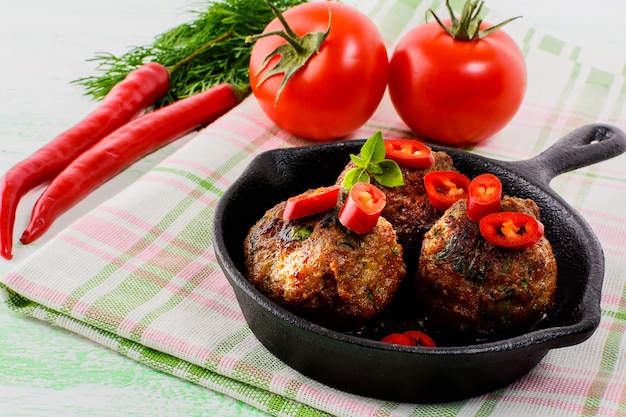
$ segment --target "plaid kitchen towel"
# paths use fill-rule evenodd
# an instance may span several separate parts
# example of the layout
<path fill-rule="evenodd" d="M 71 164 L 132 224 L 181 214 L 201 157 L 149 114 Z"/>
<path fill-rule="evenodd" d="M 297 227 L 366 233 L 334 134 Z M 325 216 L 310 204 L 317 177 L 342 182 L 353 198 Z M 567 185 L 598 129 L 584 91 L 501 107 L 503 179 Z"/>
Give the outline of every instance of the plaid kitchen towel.
<path fill-rule="evenodd" d="M 7 307 L 80 334 L 146 365 L 228 395 L 277 416 L 335 415 L 340 416 L 485 416 L 489 415 L 534 416 L 626 416 L 626 173 L 626 160 L 623 156 L 559 176 L 551 185 L 590 222 L 605 249 L 606 269 L 602 301 L 602 322 L 590 340 L 579 345 L 552 351 L 530 374 L 504 389 L 477 398 L 445 404 L 405 404 L 360 397 L 335 390 L 297 373 L 270 354 L 256 339 L 246 325 L 233 292 L 217 264 L 212 245 L 211 226 L 217 201 L 254 157 L 265 150 L 311 144 L 283 132 L 267 119 L 252 97 L 208 127 L 133 184 L 76 221 L 0 279 L 2 292 Z M 507 128 L 471 151 L 504 160 L 524 159 L 536 155 L 572 129 L 596 121 L 626 126 L 626 84 L 624 59 L 599 61 L 588 56 L 586 51 L 515 22 L 506 28 L 524 49 L 529 69 L 529 90 L 520 112 Z M 382 30 L 392 50 L 393 43 L 409 28 L 422 22 L 429 3 L 380 0 L 366 10 Z M 381 129 L 387 139 L 411 135 L 386 97 L 374 117 L 349 138 L 365 138 Z"/>

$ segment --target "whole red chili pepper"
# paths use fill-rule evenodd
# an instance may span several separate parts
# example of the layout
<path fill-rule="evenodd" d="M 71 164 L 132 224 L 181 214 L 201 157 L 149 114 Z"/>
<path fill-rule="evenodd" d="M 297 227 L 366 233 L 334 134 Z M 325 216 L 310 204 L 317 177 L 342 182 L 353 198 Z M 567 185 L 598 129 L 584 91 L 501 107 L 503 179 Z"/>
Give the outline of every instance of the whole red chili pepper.
<path fill-rule="evenodd" d="M 73 127 L 65 131 L 27 158 L 14 166 L 0 179 L 0 255 L 7 259 L 12 259 L 12 243 L 14 223 L 17 207 L 21 198 L 32 189 L 51 180 L 75 159 L 97 142 L 151 106 L 167 92 L 169 87 L 169 72 L 167 68 L 157 63 L 149 63 L 131 72 L 107 94 L 99 106 Z"/>
<path fill-rule="evenodd" d="M 123 126 L 97 143 L 77 158 L 53 180 L 35 203 L 30 221 L 20 240 L 25 244 L 31 243 L 45 232 L 51 225 L 55 219 L 85 197 L 93 190 L 144 156 L 200 126 L 206 124 L 225 113 L 238 104 L 242 97 L 242 92 L 229 84 L 219 84 L 205 91 L 181 100 L 141 116 Z"/>

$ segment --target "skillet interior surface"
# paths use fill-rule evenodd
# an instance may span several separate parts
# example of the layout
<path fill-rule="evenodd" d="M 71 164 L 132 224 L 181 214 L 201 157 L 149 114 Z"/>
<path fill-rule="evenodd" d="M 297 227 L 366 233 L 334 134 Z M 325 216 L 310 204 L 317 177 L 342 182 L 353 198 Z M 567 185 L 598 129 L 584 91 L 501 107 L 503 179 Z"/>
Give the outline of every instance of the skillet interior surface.
<path fill-rule="evenodd" d="M 506 194 L 535 200 L 540 208 L 546 236 L 552 243 L 559 270 L 559 281 L 555 306 L 546 319 L 532 326 L 518 329 L 491 339 L 470 339 L 447 334 L 439 329 L 429 329 L 438 340 L 438 348 L 408 347 L 380 343 L 377 329 L 390 330 L 424 318 L 408 312 L 416 310 L 401 295 L 370 328 L 353 332 L 335 331 L 299 317 L 269 300 L 248 282 L 244 275 L 243 241 L 250 227 L 273 205 L 306 189 L 332 184 L 349 159 L 349 153 L 357 154 L 364 141 L 357 140 L 271 151 L 259 155 L 221 199 L 216 212 L 214 228 L 216 253 L 221 266 L 233 287 L 247 322 L 257 337 L 274 355 L 305 375 L 336 388 L 363 395 L 389 400 L 413 402 L 434 402 L 455 400 L 482 394 L 509 384 L 530 371 L 550 349 L 572 345 L 586 340 L 598 326 L 600 318 L 600 297 L 604 268 L 602 248 L 591 229 L 582 217 L 545 184 L 534 183 L 518 172 L 537 166 L 497 161 L 459 150 L 433 146 L 433 150 L 444 150 L 450 154 L 457 168 L 470 177 L 490 171 L 501 179 Z"/>

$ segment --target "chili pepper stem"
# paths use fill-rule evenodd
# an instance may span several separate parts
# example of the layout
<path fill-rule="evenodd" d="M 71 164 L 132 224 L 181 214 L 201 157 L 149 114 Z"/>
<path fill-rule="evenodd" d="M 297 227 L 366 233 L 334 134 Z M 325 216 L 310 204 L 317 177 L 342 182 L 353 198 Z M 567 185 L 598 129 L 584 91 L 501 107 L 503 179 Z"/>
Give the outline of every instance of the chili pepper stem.
<path fill-rule="evenodd" d="M 243 101 L 252 92 L 250 84 L 246 84 L 244 85 L 238 86 L 232 85 L 234 95 L 236 96 L 239 102 Z"/>

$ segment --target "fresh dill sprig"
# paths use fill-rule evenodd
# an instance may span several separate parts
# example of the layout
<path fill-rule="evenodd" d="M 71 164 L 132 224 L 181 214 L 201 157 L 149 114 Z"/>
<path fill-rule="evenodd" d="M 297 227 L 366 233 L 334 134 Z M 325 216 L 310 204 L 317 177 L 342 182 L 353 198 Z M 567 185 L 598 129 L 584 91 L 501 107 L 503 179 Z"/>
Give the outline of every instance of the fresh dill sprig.
<path fill-rule="evenodd" d="M 97 62 L 96 70 L 101 74 L 77 79 L 71 82 L 85 87 L 85 94 L 97 100 L 101 99 L 130 72 L 149 62 L 157 62 L 167 67 L 170 71 L 170 88 L 167 94 L 155 104 L 155 108 L 161 107 L 209 88 L 220 83 L 228 83 L 241 88 L 247 88 L 249 84 L 248 68 L 250 55 L 253 45 L 245 42 L 247 36 L 262 32 L 265 27 L 275 16 L 265 2 L 258 0 L 217 0 L 209 2 L 206 10 L 191 11 L 195 16 L 191 22 L 185 23 L 155 37 L 152 45 L 136 46 L 119 56 L 108 53 L 99 53 L 88 61 Z M 273 0 L 273 5 L 283 11 L 307 0 Z"/>

